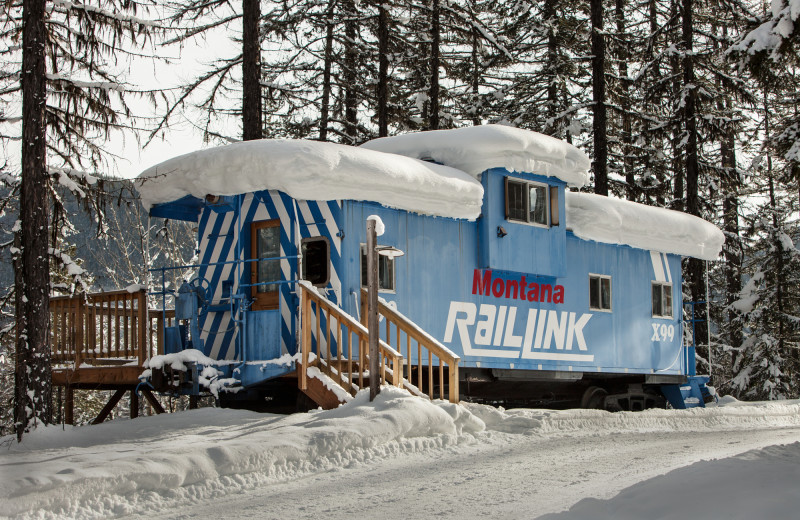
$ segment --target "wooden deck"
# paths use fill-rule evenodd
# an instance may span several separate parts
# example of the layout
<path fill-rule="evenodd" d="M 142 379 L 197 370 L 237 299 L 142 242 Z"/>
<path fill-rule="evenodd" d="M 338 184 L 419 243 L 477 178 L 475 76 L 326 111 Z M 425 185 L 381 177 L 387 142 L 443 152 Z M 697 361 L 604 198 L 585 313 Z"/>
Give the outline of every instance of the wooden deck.
<path fill-rule="evenodd" d="M 174 311 L 148 310 L 146 292 L 143 288 L 137 292 L 119 291 L 51 299 L 53 384 L 66 388 L 65 413 L 66 423 L 73 422 L 74 390 L 114 391 L 112 398 L 94 422 L 102 422 L 128 391 L 131 396 L 131 418 L 138 412 L 138 393 L 142 393 L 158 412 L 164 411 L 147 385 L 141 385 L 139 378 L 146 360 L 163 352 L 163 327 L 171 325 L 174 320 Z M 340 405 L 339 397 L 319 380 L 307 377 L 309 368 L 315 367 L 353 396 L 368 383 L 369 356 L 367 350 L 370 335 L 365 325 L 344 312 L 318 293 L 301 284 L 301 357 L 295 377 L 300 390 L 325 409 Z M 379 377 L 381 381 L 431 399 L 438 398 L 458 402 L 458 357 L 399 313 L 381 303 L 378 311 L 385 321 L 387 341 L 379 341 Z M 318 349 L 323 337 L 325 346 L 334 343 L 338 346 L 334 354 L 330 348 Z M 312 330 L 317 340 L 317 351 L 312 359 Z M 366 319 L 365 307 L 361 314 Z"/>
<path fill-rule="evenodd" d="M 111 390 L 116 392 L 94 423 L 102 422 L 126 392 L 131 392 L 131 416 L 135 417 L 138 406 L 137 388 L 144 361 L 154 355 L 163 353 L 162 334 L 165 318 L 168 326 L 174 317 L 174 311 L 168 311 L 165 317 L 161 311 L 147 308 L 146 289 L 133 292 L 125 290 L 68 297 L 55 297 L 50 300 L 52 360 L 52 385 L 66 388 L 65 411 L 65 422 L 73 424 L 74 390 Z M 164 409 L 147 387 L 140 390 L 159 414 Z"/>

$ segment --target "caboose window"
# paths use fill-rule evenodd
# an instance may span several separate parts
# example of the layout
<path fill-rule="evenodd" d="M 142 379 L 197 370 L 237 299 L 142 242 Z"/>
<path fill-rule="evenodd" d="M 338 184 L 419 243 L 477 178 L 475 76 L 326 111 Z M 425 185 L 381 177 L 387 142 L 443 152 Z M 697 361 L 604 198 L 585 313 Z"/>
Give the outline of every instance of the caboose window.
<path fill-rule="evenodd" d="M 251 263 L 251 277 L 253 305 L 254 310 L 274 309 L 278 307 L 278 283 L 281 279 L 280 260 L 270 260 L 280 257 L 280 221 L 276 220 L 260 221 L 251 223 L 251 259 L 257 260 Z"/>
<path fill-rule="evenodd" d="M 559 225 L 557 206 L 557 188 L 553 189 L 545 184 L 515 180 L 506 177 L 506 220 L 517 221 L 542 226 L 555 226 Z"/>
<path fill-rule="evenodd" d="M 672 285 L 670 284 L 658 282 L 652 282 L 652 313 L 653 317 L 664 318 L 673 318 L 672 301 Z"/>
<path fill-rule="evenodd" d="M 394 261 L 393 257 L 378 255 L 378 273 L 379 291 L 394 292 L 395 288 Z M 367 269 L 366 244 L 361 244 L 361 286 L 366 289 L 368 276 Z"/>
<path fill-rule="evenodd" d="M 590 309 L 604 311 L 611 311 L 611 277 L 603 275 L 589 275 Z"/>
<path fill-rule="evenodd" d="M 330 276 L 330 252 L 328 239 L 325 237 L 314 237 L 303 239 L 301 246 L 302 252 L 302 279 L 310 282 L 316 286 L 327 286 Z"/>

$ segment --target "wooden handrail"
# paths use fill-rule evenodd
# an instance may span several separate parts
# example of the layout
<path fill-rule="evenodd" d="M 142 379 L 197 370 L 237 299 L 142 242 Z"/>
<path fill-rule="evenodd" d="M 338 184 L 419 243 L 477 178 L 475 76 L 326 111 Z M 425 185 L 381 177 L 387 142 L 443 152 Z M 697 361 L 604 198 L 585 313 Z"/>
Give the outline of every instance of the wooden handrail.
<path fill-rule="evenodd" d="M 300 283 L 301 291 L 301 368 L 298 384 L 302 390 L 308 389 L 307 370 L 309 366 L 315 366 L 341 386 L 353 396 L 364 384 L 364 379 L 369 360 L 368 345 L 369 334 L 366 328 L 306 283 Z M 381 341 L 379 347 L 381 381 L 403 388 L 402 368 L 404 356 L 385 342 Z M 316 357 L 311 361 L 314 339 L 316 335 Z M 336 349 L 335 357 L 332 351 L 334 342 Z"/>
<path fill-rule="evenodd" d="M 459 400 L 459 381 L 458 366 L 461 358 L 405 316 L 379 299 L 378 312 L 385 320 L 386 341 L 392 346 L 392 324 L 395 328 L 396 350 L 402 353 L 401 332 L 405 337 L 405 341 L 407 368 L 405 378 L 409 390 L 417 389 L 419 393 L 426 395 L 430 398 L 434 399 L 434 366 L 438 364 L 439 397 L 445 399 L 445 381 L 444 366 L 447 364 L 448 400 L 456 404 Z M 412 364 L 412 339 L 417 345 L 416 353 L 417 385 L 413 385 Z M 367 312 L 367 290 L 361 289 L 361 312 L 362 320 L 366 320 Z M 427 356 L 427 380 L 423 379 L 424 368 L 423 361 Z"/>
<path fill-rule="evenodd" d="M 126 290 L 78 295 L 73 297 L 63 296 L 55 297 L 50 300 L 52 358 L 55 363 L 71 363 L 78 368 L 85 360 L 136 360 L 140 366 L 153 352 L 153 343 L 147 329 L 152 328 L 151 315 L 147 308 L 147 292 L 145 288 L 132 292 Z"/>

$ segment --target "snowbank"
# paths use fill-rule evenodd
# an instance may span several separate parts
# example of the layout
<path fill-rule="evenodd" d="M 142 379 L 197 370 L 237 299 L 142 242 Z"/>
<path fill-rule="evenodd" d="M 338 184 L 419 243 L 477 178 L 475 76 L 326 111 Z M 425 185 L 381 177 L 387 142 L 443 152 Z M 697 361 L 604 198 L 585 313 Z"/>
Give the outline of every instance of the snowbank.
<path fill-rule="evenodd" d="M 478 432 L 485 427 L 482 422 L 455 405 L 412 397 L 409 393 L 392 387 L 385 387 L 374 403 L 369 403 L 369 391 L 362 391 L 349 403 L 334 410 L 282 416 L 209 408 L 130 421 L 119 421 L 63 431 L 58 426 L 41 429 L 29 435 L 21 445 L 11 444 L 10 449 L 0 452 L 0 500 L 4 505 L 2 514 L 86 518 L 105 518 L 126 513 L 130 506 L 160 508 L 167 499 L 190 500 L 225 495 L 237 489 L 251 488 L 259 484 L 384 458 L 388 453 L 442 448 L 457 443 L 461 435 Z"/>
<path fill-rule="evenodd" d="M 725 459 L 700 462 L 642 482 L 626 489 L 610 500 L 583 499 L 566 512 L 541 516 L 539 520 L 639 520 L 647 518 L 681 519 L 686 518 L 740 520 L 797 518 L 797 509 L 800 504 L 800 489 L 795 484 L 800 478 L 800 442 L 782 446 L 772 446 Z"/>
<path fill-rule="evenodd" d="M 575 187 L 581 187 L 587 184 L 590 159 L 576 147 L 564 141 L 532 131 L 501 125 L 484 125 L 454 129 L 419 132 L 377 139 L 364 143 L 361 147 L 421 159 L 429 159 L 466 172 L 476 177 L 489 168 L 505 168 L 511 171 L 528 172 L 558 178 Z"/>
<path fill-rule="evenodd" d="M 694 257 L 705 260 L 716 260 L 721 251 L 725 236 L 716 226 L 697 217 L 680 212 L 648 206 L 620 199 L 585 193 L 566 192 L 566 225 L 580 238 L 604 243 L 621 244 L 648 250 Z"/>
<path fill-rule="evenodd" d="M 480 213 L 483 191 L 481 184 L 463 171 L 406 157 L 338 144 L 301 140 L 265 140 L 238 143 L 197 151 L 168 160 L 144 171 L 135 182 L 146 209 L 155 204 L 173 201 L 189 194 L 202 199 L 208 194 L 232 195 L 268 189 L 279 190 L 297 199 L 312 200 L 328 200 L 347 199 L 375 201 L 390 207 L 423 214 L 474 220 Z"/>
<path fill-rule="evenodd" d="M 64 430 L 59 427 L 40 428 L 17 445 L 10 436 L 1 441 L 8 448 L 0 451 L 0 503 L 4 504 L 2 515 L 43 518 L 105 518 L 130 514 L 162 513 L 176 504 L 188 504 L 212 500 L 271 484 L 371 464 L 402 465 L 402 455 L 423 455 L 426 461 L 460 453 L 465 459 L 463 469 L 478 475 L 482 467 L 470 467 L 475 450 L 492 443 L 504 452 L 533 451 L 540 448 L 530 443 L 578 437 L 573 449 L 584 449 L 604 437 L 620 443 L 619 433 L 659 432 L 668 439 L 681 438 L 670 432 L 723 432 L 800 426 L 800 404 L 796 401 L 748 405 L 729 399 L 724 406 L 686 410 L 653 410 L 637 413 L 612 413 L 596 410 L 505 410 L 477 404 L 458 405 L 416 398 L 397 388 L 385 387 L 374 403 L 368 403 L 368 391 L 361 392 L 350 402 L 334 410 L 282 416 L 234 410 L 204 409 Z M 360 500 L 356 485 L 347 501 Z"/>

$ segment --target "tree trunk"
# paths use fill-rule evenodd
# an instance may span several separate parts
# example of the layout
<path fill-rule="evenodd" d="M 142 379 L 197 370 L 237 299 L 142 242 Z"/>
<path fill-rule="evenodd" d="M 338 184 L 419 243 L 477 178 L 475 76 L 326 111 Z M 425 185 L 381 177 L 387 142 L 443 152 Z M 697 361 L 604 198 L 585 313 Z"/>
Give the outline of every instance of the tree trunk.
<path fill-rule="evenodd" d="M 378 33 L 379 45 L 379 64 L 377 94 L 378 114 L 378 133 L 379 137 L 384 137 L 388 136 L 388 77 L 389 17 L 385 4 L 381 3 L 379 7 Z"/>
<path fill-rule="evenodd" d="M 628 200 L 635 201 L 639 191 L 635 183 L 632 156 L 632 127 L 630 113 L 630 82 L 628 76 L 629 47 L 625 33 L 625 0 L 616 0 L 615 13 L 619 55 L 618 68 L 620 79 L 620 97 L 619 104 L 621 112 L 622 133 L 621 137 L 622 151 L 622 166 L 627 185 L 626 194 Z"/>
<path fill-rule="evenodd" d="M 319 133 L 319 141 L 327 141 L 328 126 L 329 122 L 330 99 L 332 86 L 331 85 L 331 69 L 333 58 L 333 37 L 335 0 L 329 0 L 326 16 L 326 33 L 323 75 L 322 97 L 320 114 Z"/>
<path fill-rule="evenodd" d="M 52 390 L 50 336 L 48 227 L 49 223 L 48 184 L 49 180 L 46 163 L 46 90 L 45 61 L 46 57 L 45 0 L 31 0 L 23 3 L 23 41 L 21 79 L 22 91 L 22 132 L 20 216 L 21 225 L 20 238 L 21 252 L 15 274 L 17 321 L 17 335 L 15 377 L 15 424 L 18 441 L 34 420 L 48 425 L 52 420 Z"/>
<path fill-rule="evenodd" d="M 684 52 L 683 63 L 683 80 L 684 102 L 683 118 L 686 135 L 685 169 L 686 191 L 686 212 L 696 216 L 700 215 L 698 191 L 698 177 L 699 173 L 698 158 L 698 143 L 696 112 L 696 91 L 694 71 L 693 40 L 693 0 L 682 0 L 683 9 L 682 26 L 682 36 Z"/>
<path fill-rule="evenodd" d="M 672 165 L 673 173 L 673 199 L 671 205 L 671 209 L 678 211 L 684 211 L 685 206 L 684 179 L 684 162 L 681 157 L 685 152 L 681 150 L 681 145 L 683 130 L 680 115 L 677 120 L 673 122 L 671 143 L 673 163 Z M 682 73 L 681 66 L 677 53 L 672 53 L 670 57 L 671 72 L 673 79 L 673 96 L 680 96 L 680 92 L 682 87 L 681 74 Z M 671 18 L 677 21 L 679 12 L 679 0 L 671 0 Z"/>
<path fill-rule="evenodd" d="M 439 86 L 440 48 L 440 21 L 439 0 L 431 0 L 431 38 L 430 79 L 429 100 L 430 104 L 429 113 L 429 129 L 434 130 L 439 129 L 439 97 L 440 91 Z"/>
<path fill-rule="evenodd" d="M 686 212 L 692 215 L 700 216 L 698 181 L 699 177 L 697 124 L 696 115 L 696 91 L 694 71 L 693 40 L 693 0 L 682 0 L 682 39 L 684 54 L 682 63 L 683 75 L 683 96 L 684 104 L 682 116 L 686 140 L 685 151 Z M 700 320 L 696 325 L 696 342 L 698 356 L 707 358 L 711 370 L 710 346 L 707 345 L 708 329 L 706 305 L 696 305 L 705 300 L 704 261 L 690 257 L 688 264 L 688 271 L 692 300 L 695 304 L 695 319 Z"/>
<path fill-rule="evenodd" d="M 261 55 L 259 29 L 260 17 L 260 0 L 243 0 L 243 61 L 242 65 L 243 99 L 242 107 L 243 115 L 243 140 L 262 139 L 262 103 L 260 81 L 260 59 Z"/>
<path fill-rule="evenodd" d="M 473 27 L 471 34 L 471 41 L 472 47 L 471 51 L 472 73 L 471 83 L 473 108 L 474 110 L 472 121 L 474 126 L 479 126 L 481 123 L 481 111 L 479 108 L 481 103 L 479 89 L 481 76 L 479 54 L 479 39 L 478 30 Z"/>
<path fill-rule="evenodd" d="M 544 21 L 547 26 L 547 61 L 546 68 L 548 69 L 547 78 L 547 103 L 546 112 L 548 121 L 551 121 L 550 126 L 545 126 L 544 133 L 560 138 L 561 134 L 556 119 L 559 112 L 558 87 L 559 80 L 558 75 L 559 66 L 558 59 L 558 44 L 555 25 L 557 24 L 556 9 L 556 0 L 545 0 L 543 8 L 543 13 Z"/>
<path fill-rule="evenodd" d="M 605 41 L 603 31 L 603 18 L 604 14 L 602 0 L 590 0 L 592 31 L 591 37 L 592 59 L 593 113 L 595 193 L 607 196 L 609 191 L 608 183 L 607 164 L 608 145 L 607 140 L 607 118 L 605 96 Z"/>
<path fill-rule="evenodd" d="M 344 104 L 345 108 L 345 134 L 348 138 L 348 144 L 354 145 L 357 141 L 358 129 L 358 116 L 357 112 L 358 102 L 356 91 L 356 73 L 358 57 L 358 51 L 356 45 L 356 41 L 358 29 L 357 8 L 353 0 L 347 0 L 345 4 L 345 54 L 343 66 L 343 75 L 345 86 Z"/>
<path fill-rule="evenodd" d="M 785 274 L 783 245 L 779 235 L 780 229 L 778 215 L 779 210 L 775 192 L 773 166 L 771 154 L 767 154 L 767 171 L 770 209 L 772 225 L 772 233 L 774 241 L 774 246 L 771 253 L 775 254 L 775 271 L 773 275 L 775 286 L 775 295 L 777 308 L 778 332 L 778 354 L 784 357 L 785 331 L 784 292 Z M 765 139 L 769 140 L 771 133 L 771 124 L 768 100 L 766 90 L 765 93 Z"/>

